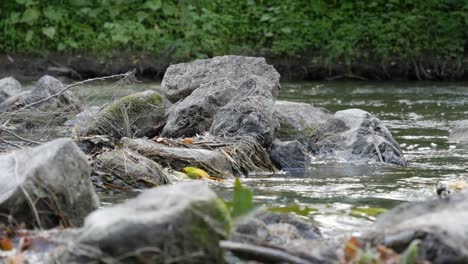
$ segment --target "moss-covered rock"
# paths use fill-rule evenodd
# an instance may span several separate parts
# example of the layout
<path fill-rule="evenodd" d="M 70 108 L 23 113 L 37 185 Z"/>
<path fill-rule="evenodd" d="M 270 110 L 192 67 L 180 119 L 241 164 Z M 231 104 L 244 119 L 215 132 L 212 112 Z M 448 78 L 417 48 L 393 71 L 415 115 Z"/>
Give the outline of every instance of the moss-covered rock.
<path fill-rule="evenodd" d="M 306 146 L 309 146 L 309 140 L 314 134 L 318 127 L 331 117 L 330 113 L 323 109 L 314 107 L 308 104 L 304 103 L 281 101 L 276 101 L 274 115 L 276 123 L 275 132 L 275 138 L 285 141 L 290 141 L 297 140 Z"/>
<path fill-rule="evenodd" d="M 78 135 L 83 136 L 98 134 L 111 136 L 119 139 L 123 137 L 141 137 L 146 136 L 151 137 L 155 135 L 161 130 L 165 120 L 165 104 L 164 99 L 159 93 L 148 90 L 123 97 L 114 102 L 103 109 L 96 115 L 92 121 L 92 125 L 83 128 L 78 126 L 76 127 Z"/>
<path fill-rule="evenodd" d="M 227 238 L 231 230 L 231 222 L 229 213 L 224 203 L 205 183 L 198 181 L 192 181 L 159 187 L 144 192 L 136 198 L 109 208 L 104 208 L 94 212 L 86 219 L 81 236 L 66 249 L 56 250 L 55 255 L 62 263 L 95 261 L 104 259 L 108 262 L 133 263 L 224 263 L 223 251 L 219 246 L 219 241 Z M 82 251 L 83 248 L 94 248 L 93 252 Z"/>

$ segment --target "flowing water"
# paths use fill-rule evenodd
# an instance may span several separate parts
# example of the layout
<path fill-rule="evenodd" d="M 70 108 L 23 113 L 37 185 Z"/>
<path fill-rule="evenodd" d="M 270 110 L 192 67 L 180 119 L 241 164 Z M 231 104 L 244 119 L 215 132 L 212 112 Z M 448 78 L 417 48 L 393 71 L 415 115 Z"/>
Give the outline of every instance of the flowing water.
<path fill-rule="evenodd" d="M 325 83 L 313 82 L 282 84 L 280 100 L 304 102 L 327 109 L 333 112 L 350 108 L 360 108 L 374 114 L 384 122 L 401 146 L 410 165 L 406 167 L 378 164 L 358 165 L 342 163 L 330 163 L 314 162 L 306 172 L 292 174 L 256 175 L 241 180 L 243 184 L 249 186 L 254 192 L 256 204 L 274 207 L 285 207 L 303 215 L 318 225 L 325 236 L 329 236 L 346 232 L 357 233 L 375 220 L 373 213 L 391 208 L 403 202 L 434 198 L 436 182 L 468 178 L 466 170 L 468 163 L 468 148 L 448 140 L 449 129 L 454 126 L 454 121 L 466 119 L 468 112 L 468 83 L 415 83 L 330 82 Z M 84 86 L 73 90 L 91 105 L 100 105 L 114 98 L 134 92 L 159 87 L 158 83 L 141 83 L 131 90 L 101 85 Z M 233 181 L 228 181 L 220 185 L 215 185 L 214 189 L 226 199 L 230 199 Z M 114 203 L 129 196 L 127 193 L 102 196 L 103 206 Z"/>

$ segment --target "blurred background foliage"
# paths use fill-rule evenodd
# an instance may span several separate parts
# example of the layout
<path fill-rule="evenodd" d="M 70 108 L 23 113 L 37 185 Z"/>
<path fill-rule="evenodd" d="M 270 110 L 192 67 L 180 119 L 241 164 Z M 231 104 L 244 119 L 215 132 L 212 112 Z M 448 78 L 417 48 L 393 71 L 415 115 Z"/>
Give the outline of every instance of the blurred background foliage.
<path fill-rule="evenodd" d="M 468 0 L 292 0 L 288 1 L 272 0 L 60 0 L 0 0 L 0 52 L 12 54 L 46 54 L 50 52 L 69 54 L 93 54 L 99 56 L 110 56 L 123 52 L 152 54 L 171 61 L 178 61 L 227 54 L 239 54 L 283 58 L 308 57 L 320 62 L 385 61 L 396 59 L 418 59 L 422 58 L 447 59 L 461 59 L 468 51 Z"/>

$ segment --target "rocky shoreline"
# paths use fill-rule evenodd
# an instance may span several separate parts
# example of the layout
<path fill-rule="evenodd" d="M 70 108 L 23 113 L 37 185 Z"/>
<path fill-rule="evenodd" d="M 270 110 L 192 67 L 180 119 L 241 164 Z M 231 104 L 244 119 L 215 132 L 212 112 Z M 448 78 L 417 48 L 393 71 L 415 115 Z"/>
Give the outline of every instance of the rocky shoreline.
<path fill-rule="evenodd" d="M 240 217 L 234 217 L 227 205 L 209 186 L 237 177 L 247 177 L 254 172 L 274 172 L 281 170 L 307 169 L 311 160 L 337 161 L 356 164 L 385 163 L 400 166 L 408 165 L 399 146 L 383 123 L 371 113 L 358 109 L 349 109 L 334 113 L 302 103 L 276 101 L 280 90 L 280 74 L 262 58 L 235 56 L 223 56 L 210 59 L 172 65 L 165 73 L 160 91 L 148 90 L 123 97 L 100 107 L 86 108 L 67 86 L 51 76 L 41 77 L 30 91 L 23 91 L 21 84 L 11 77 L 0 80 L 0 166 L 0 263 L 11 263 L 11 259 L 20 258 L 29 263 L 222 263 L 230 260 L 225 254 L 230 251 L 236 258 L 267 263 L 359 263 L 367 255 L 380 253 L 383 247 L 394 262 L 412 255 L 415 240 L 419 244 L 414 260 L 438 263 L 465 263 L 468 258 L 467 238 L 461 233 L 465 232 L 466 194 L 458 194 L 445 199 L 401 205 L 380 216 L 375 224 L 360 237 L 322 238 L 320 230 L 311 223 L 292 215 L 257 210 Z M 50 125 L 62 129 L 62 137 L 46 143 L 25 140 L 15 132 Z M 106 208 L 99 208 L 98 192 L 105 189 L 125 191 L 146 189 L 137 197 Z"/>

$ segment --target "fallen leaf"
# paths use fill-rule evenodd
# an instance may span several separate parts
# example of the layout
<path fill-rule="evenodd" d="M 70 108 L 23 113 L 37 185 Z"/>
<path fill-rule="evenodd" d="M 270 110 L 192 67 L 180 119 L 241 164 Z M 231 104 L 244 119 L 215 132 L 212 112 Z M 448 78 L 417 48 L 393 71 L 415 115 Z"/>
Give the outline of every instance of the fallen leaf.
<path fill-rule="evenodd" d="M 376 250 L 379 254 L 380 255 L 380 259 L 385 262 L 386 261 L 394 259 L 398 257 L 398 254 L 394 251 L 391 249 L 381 245 L 378 245 L 376 248 Z"/>
<path fill-rule="evenodd" d="M 6 237 L 5 237 L 0 240 L 0 248 L 1 250 L 8 251 L 13 250 L 14 246 L 12 240 L 10 238 Z"/>
<path fill-rule="evenodd" d="M 205 171 L 201 169 L 194 167 L 185 167 L 184 169 L 183 167 L 183 172 L 187 174 L 190 178 L 195 179 L 210 178 L 209 174 Z"/>
<path fill-rule="evenodd" d="M 24 251 L 28 249 L 31 245 L 31 239 L 28 237 L 22 237 L 20 240 L 19 245 L 19 249 L 20 251 Z"/>
<path fill-rule="evenodd" d="M 354 237 L 351 237 L 346 243 L 344 250 L 344 256 L 346 261 L 350 261 L 356 259 L 356 257 L 361 250 L 361 246 L 359 241 L 358 238 Z"/>
<path fill-rule="evenodd" d="M 193 144 L 194 143 L 194 139 L 192 138 L 185 138 L 181 140 L 182 143 L 187 144 Z"/>

